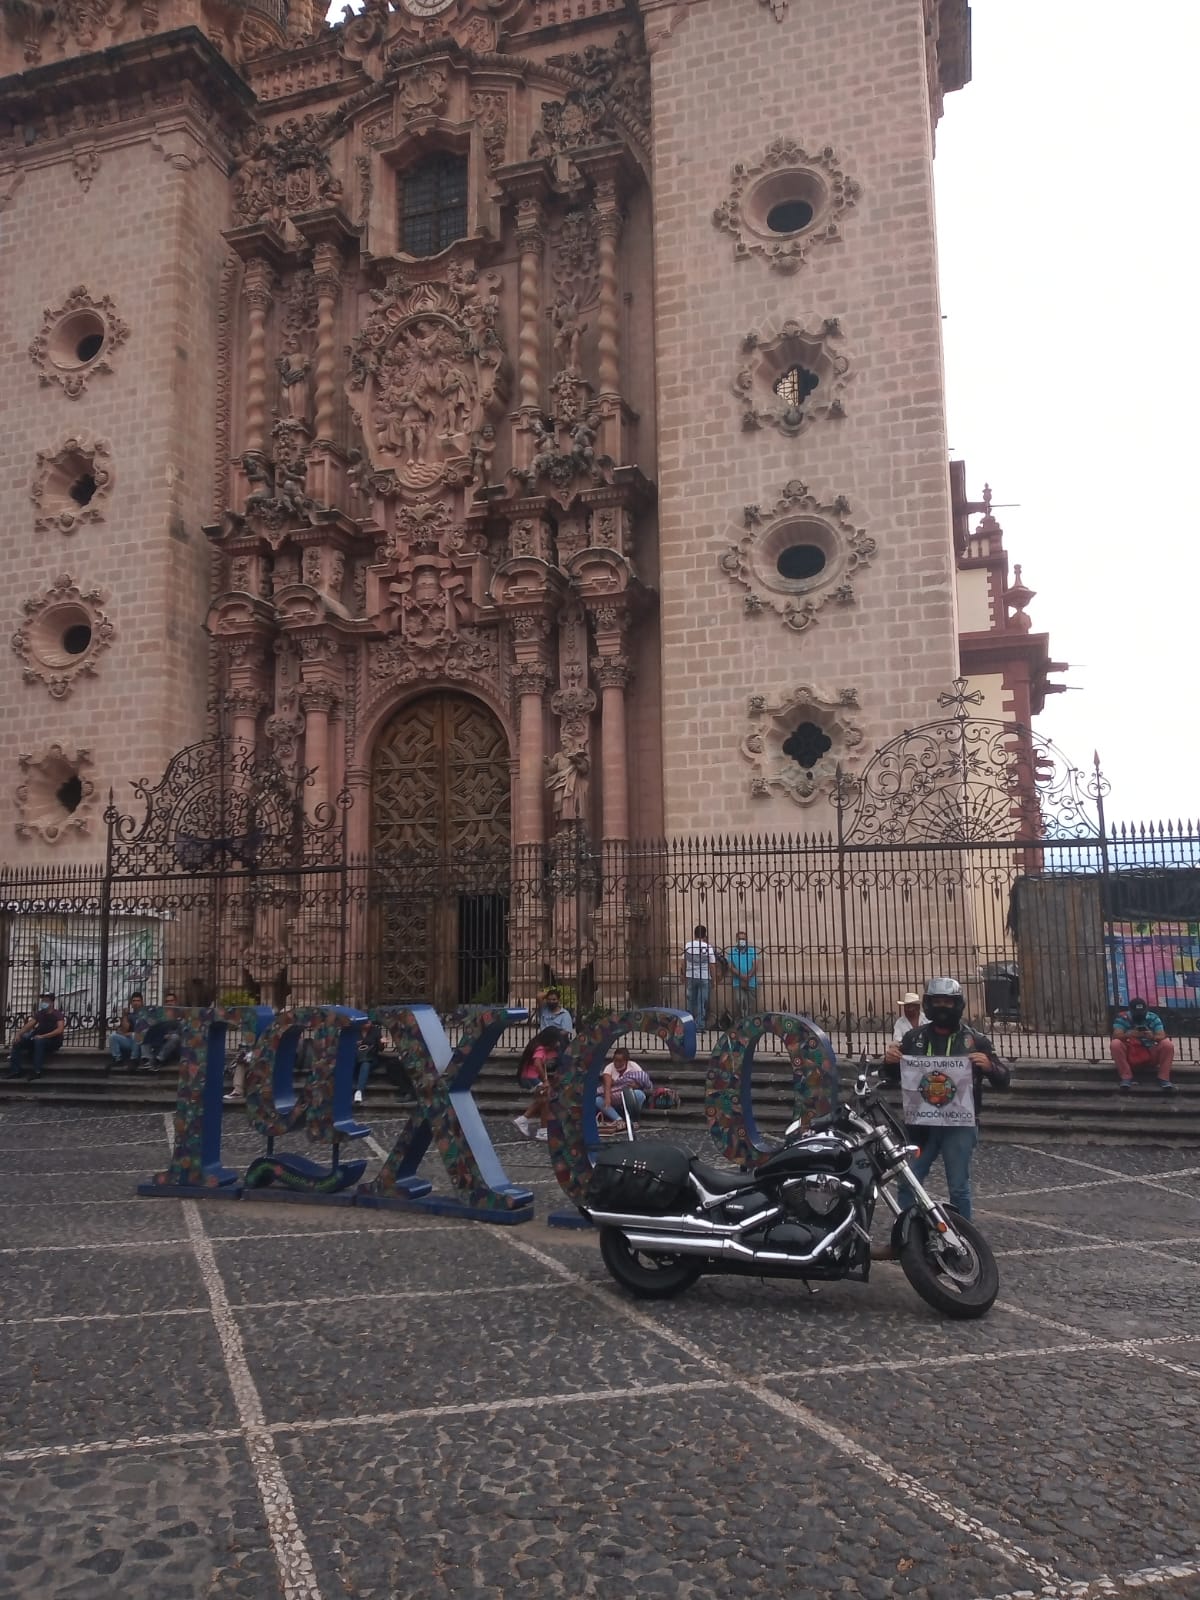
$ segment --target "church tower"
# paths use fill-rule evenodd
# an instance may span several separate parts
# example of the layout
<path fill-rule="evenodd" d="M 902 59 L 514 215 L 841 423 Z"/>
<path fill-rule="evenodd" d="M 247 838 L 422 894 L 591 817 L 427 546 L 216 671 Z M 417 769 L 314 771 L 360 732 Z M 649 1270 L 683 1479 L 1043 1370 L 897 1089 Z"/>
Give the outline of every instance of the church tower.
<path fill-rule="evenodd" d="M 174 750 L 213 734 L 299 776 L 310 817 L 341 800 L 349 850 L 372 863 L 371 906 L 388 901 L 388 863 L 475 861 L 538 886 L 522 897 L 469 884 L 439 898 L 396 890 L 368 943 L 385 951 L 369 987 L 446 996 L 462 986 L 432 955 L 503 916 L 516 970 L 568 970 L 592 944 L 621 948 L 627 907 L 599 887 L 590 929 L 554 902 L 555 862 L 586 838 L 614 851 L 662 834 L 827 827 L 834 770 L 930 712 L 958 666 L 931 172 L 940 97 L 968 77 L 967 0 L 376 0 L 331 25 L 299 0 L 54 0 L 0 11 L 0 509 L 13 654 L 0 683 L 9 772 L 0 784 L 0 827 L 28 860 L 96 860 L 103 850 L 102 796 L 159 773 Z"/>

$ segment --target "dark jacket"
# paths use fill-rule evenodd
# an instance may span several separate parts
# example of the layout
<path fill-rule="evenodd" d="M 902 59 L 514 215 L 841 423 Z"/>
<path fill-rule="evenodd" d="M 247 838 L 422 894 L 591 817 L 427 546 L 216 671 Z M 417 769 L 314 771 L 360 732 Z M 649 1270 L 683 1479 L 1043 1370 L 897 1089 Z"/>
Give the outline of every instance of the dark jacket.
<path fill-rule="evenodd" d="M 986 1073 L 976 1065 L 973 1069 L 973 1084 L 976 1124 L 982 1121 L 984 1079 L 996 1090 L 1007 1090 L 1010 1083 L 1010 1068 L 997 1054 L 989 1037 L 964 1022 L 948 1042 L 946 1034 L 938 1034 L 930 1023 L 909 1030 L 900 1042 L 901 1054 L 909 1056 L 964 1056 L 980 1051 L 989 1057 L 990 1065 Z M 885 1061 L 882 1066 L 882 1076 L 890 1083 L 899 1084 L 901 1072 L 900 1063 L 890 1064 Z"/>

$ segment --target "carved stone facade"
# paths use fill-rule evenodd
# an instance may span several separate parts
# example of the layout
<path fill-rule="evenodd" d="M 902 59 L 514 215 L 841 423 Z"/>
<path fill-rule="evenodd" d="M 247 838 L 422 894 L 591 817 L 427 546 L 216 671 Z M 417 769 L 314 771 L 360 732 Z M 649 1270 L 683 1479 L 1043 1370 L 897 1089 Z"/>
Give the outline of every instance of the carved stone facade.
<path fill-rule="evenodd" d="M 774 790 L 801 806 L 832 794 L 838 771 L 853 773 L 863 754 L 863 730 L 855 715 L 860 709 L 857 690 L 849 688 L 827 693 L 806 683 L 773 699 L 761 693 L 749 696 L 747 728 L 740 750 L 753 769 L 749 791 L 756 797 L 768 798 Z"/>
<path fill-rule="evenodd" d="M 0 513 L 12 534 L 0 590 L 15 648 L 4 696 L 15 750 L 89 751 L 98 790 L 160 772 L 172 751 L 218 729 L 276 754 L 316 811 L 345 797 L 349 848 L 370 853 L 385 779 L 389 846 L 467 851 L 502 836 L 561 864 L 582 836 L 613 846 L 662 834 L 785 826 L 798 798 L 823 803 L 825 754 L 803 768 L 782 751 L 793 710 L 842 750 L 920 720 L 957 669 L 932 214 L 928 183 L 930 59 L 941 72 L 938 38 L 961 43 L 964 0 L 931 0 L 904 43 L 891 0 L 863 0 L 851 39 L 820 4 L 658 7 L 457 0 L 430 17 L 398 0 L 328 23 L 316 7 L 230 7 L 221 0 L 119 0 L 103 6 L 8 7 L 0 24 L 0 269 L 10 347 L 0 389 Z M 557 950 L 621 949 L 624 908 L 603 899 L 568 916 L 538 890 L 530 916 Z M 790 686 L 816 675 L 856 686 L 861 704 L 789 701 Z M 765 760 L 748 794 L 746 700 L 761 694 Z M 756 86 L 726 102 L 711 88 L 714 59 Z M 97 838 L 70 822 L 54 849 L 89 853 Z M 151 227 L 123 229 L 120 196 L 135 192 Z M 80 561 L 49 590 L 63 534 Z M 404 806 L 418 789 L 428 804 L 407 835 Z"/>

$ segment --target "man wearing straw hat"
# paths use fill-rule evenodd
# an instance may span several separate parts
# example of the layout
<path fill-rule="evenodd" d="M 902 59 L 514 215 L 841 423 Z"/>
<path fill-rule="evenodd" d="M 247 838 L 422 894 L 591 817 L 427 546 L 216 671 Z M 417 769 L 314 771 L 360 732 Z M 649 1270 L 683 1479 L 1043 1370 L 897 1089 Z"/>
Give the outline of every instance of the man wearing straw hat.
<path fill-rule="evenodd" d="M 899 1044 L 910 1029 L 927 1025 L 928 1021 L 922 1010 L 921 997 L 916 993 L 910 991 L 901 996 L 897 1003 L 899 1010 L 899 1015 L 893 1030 L 892 1041 Z"/>

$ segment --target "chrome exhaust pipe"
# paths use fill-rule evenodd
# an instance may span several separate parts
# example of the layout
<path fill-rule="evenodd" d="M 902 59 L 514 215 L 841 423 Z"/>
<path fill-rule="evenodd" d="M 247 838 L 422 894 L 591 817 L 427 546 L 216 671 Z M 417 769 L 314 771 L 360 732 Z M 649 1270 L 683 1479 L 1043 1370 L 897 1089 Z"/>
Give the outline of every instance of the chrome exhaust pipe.
<path fill-rule="evenodd" d="M 714 1240 L 733 1239 L 745 1232 L 776 1220 L 783 1214 L 783 1207 L 775 1206 L 735 1223 L 717 1223 L 708 1218 L 694 1215 L 666 1216 L 635 1215 L 628 1213 L 613 1213 L 584 1207 L 586 1215 L 598 1225 L 614 1225 L 625 1231 L 630 1228 L 671 1230 L 710 1243 Z"/>
<path fill-rule="evenodd" d="M 730 1236 L 716 1237 L 693 1233 L 675 1234 L 660 1232 L 633 1232 L 623 1225 L 621 1229 L 627 1242 L 635 1249 L 675 1254 L 693 1254 L 767 1265 L 786 1265 L 798 1268 L 814 1264 L 833 1249 L 854 1225 L 856 1216 L 852 1210 L 847 1218 L 810 1253 L 805 1255 L 753 1248 Z"/>

